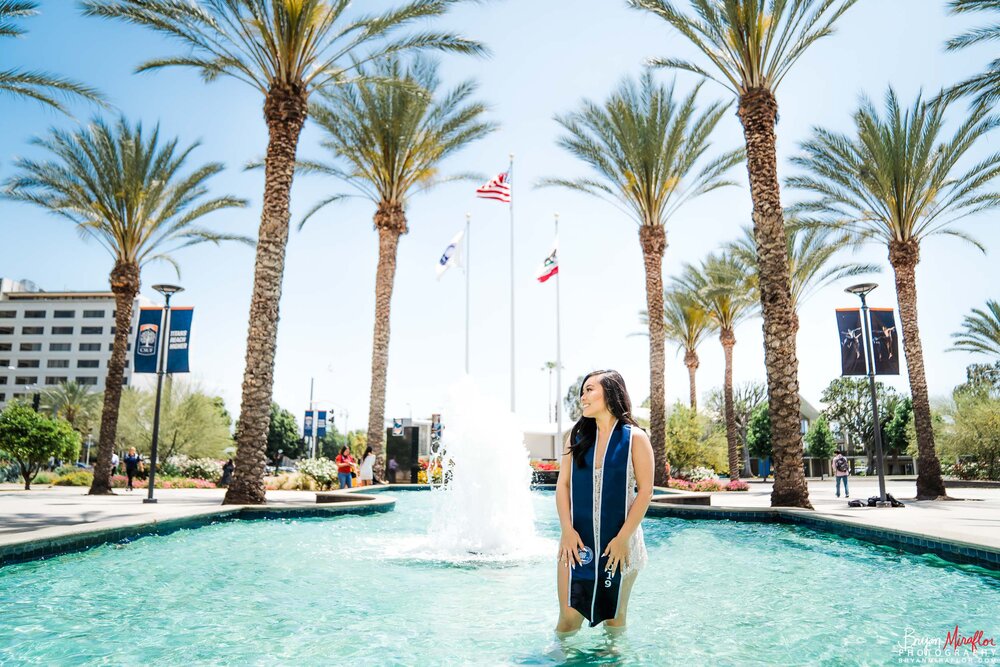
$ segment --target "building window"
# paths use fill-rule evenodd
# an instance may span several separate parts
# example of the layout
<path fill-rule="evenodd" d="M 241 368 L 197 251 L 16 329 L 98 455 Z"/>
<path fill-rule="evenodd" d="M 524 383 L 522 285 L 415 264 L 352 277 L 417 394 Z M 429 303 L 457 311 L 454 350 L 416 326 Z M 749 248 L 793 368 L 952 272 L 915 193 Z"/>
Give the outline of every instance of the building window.
<path fill-rule="evenodd" d="M 46 317 L 46 311 L 42 310 L 26 310 L 24 313 L 24 318 L 29 319 L 41 319 Z"/>
<path fill-rule="evenodd" d="M 81 329 L 81 334 L 86 335 L 96 335 L 103 334 L 103 327 L 87 326 L 82 326 Z"/>
<path fill-rule="evenodd" d="M 83 318 L 103 318 L 106 311 L 102 310 L 83 310 Z"/>
<path fill-rule="evenodd" d="M 6 394 L 4 393 L 0 393 L 0 402 L 4 402 L 6 399 Z"/>
<path fill-rule="evenodd" d="M 68 381 L 68 377 L 46 377 L 45 382 L 46 385 L 58 385 Z"/>
<path fill-rule="evenodd" d="M 53 313 L 54 318 L 74 318 L 76 315 L 76 311 L 72 310 L 57 310 Z"/>
<path fill-rule="evenodd" d="M 69 368 L 69 359 L 51 359 L 47 361 L 47 368 Z"/>
<path fill-rule="evenodd" d="M 11 351 L 12 349 L 12 343 L 0 343 L 0 351 Z"/>
<path fill-rule="evenodd" d="M 77 368 L 99 368 L 99 360 L 87 359 L 80 359 L 77 363 Z"/>
<path fill-rule="evenodd" d="M 0 385 L 6 385 L 8 381 L 8 376 L 4 375 L 3 375 L 1 376 L 0 377 Z"/>
<path fill-rule="evenodd" d="M 7 359 L 0 359 L 0 369 L 6 369 L 10 366 L 10 361 Z"/>
<path fill-rule="evenodd" d="M 71 343 L 49 343 L 49 351 L 53 351 L 66 352 L 71 351 Z"/>
<path fill-rule="evenodd" d="M 127 369 L 129 368 L 130 360 L 128 359 L 125 360 L 124 368 Z"/>
<path fill-rule="evenodd" d="M 52 327 L 50 332 L 54 335 L 73 335 L 73 327 L 61 326 L 56 327 Z"/>
<path fill-rule="evenodd" d="M 98 381 L 98 377 L 77 377 L 76 382 L 81 385 L 97 385 Z"/>
<path fill-rule="evenodd" d="M 19 350 L 23 352 L 36 352 L 41 351 L 42 347 L 42 343 L 21 343 L 19 346 Z"/>
<path fill-rule="evenodd" d="M 16 311 L 12 310 L 0 310 L 0 319 L 13 319 L 16 315 Z"/>
<path fill-rule="evenodd" d="M 122 385 L 126 387 L 128 383 L 128 379 L 125 377 L 123 377 L 122 381 Z"/>
<path fill-rule="evenodd" d="M 39 368 L 40 364 L 40 360 L 37 359 L 29 360 L 22 359 L 17 361 L 17 368 Z"/>
<path fill-rule="evenodd" d="M 43 327 L 27 326 L 22 327 L 22 335 L 43 335 Z"/>
<path fill-rule="evenodd" d="M 14 327 L 0 327 L 0 335 L 13 335 L 14 331 Z"/>
<path fill-rule="evenodd" d="M 101 343 L 79 343 L 79 349 L 81 352 L 85 351 L 92 352 L 101 350 Z"/>
<path fill-rule="evenodd" d="M 37 376 L 17 376 L 15 379 L 15 384 L 22 385 L 29 385 L 37 383 Z"/>
<path fill-rule="evenodd" d="M 803 418 L 800 421 L 801 432 L 803 435 L 807 433 L 809 426 L 809 422 L 807 419 Z"/>

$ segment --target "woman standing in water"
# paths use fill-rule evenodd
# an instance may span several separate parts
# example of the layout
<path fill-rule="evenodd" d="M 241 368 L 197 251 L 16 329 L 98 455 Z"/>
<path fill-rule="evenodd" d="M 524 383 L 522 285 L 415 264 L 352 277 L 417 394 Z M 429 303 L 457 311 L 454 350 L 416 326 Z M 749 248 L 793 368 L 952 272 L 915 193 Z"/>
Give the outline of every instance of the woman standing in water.
<path fill-rule="evenodd" d="M 606 631 L 617 635 L 625 630 L 629 597 L 639 571 L 648 560 L 641 525 L 652 497 L 654 457 L 649 438 L 633 419 L 631 403 L 623 379 L 617 371 L 593 371 L 584 378 L 580 391 L 582 416 L 572 429 L 569 449 L 562 456 L 556 492 L 556 502 L 562 531 L 558 556 L 557 584 L 559 603 L 559 618 L 555 631 L 560 639 L 575 634 L 586 618 L 592 627 L 604 622 Z"/>

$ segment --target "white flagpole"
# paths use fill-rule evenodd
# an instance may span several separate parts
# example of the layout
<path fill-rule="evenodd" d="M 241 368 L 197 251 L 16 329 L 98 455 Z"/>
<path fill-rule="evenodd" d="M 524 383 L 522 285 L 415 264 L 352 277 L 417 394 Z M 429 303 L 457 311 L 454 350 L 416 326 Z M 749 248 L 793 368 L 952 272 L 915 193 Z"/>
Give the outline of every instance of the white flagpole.
<path fill-rule="evenodd" d="M 557 406 L 556 410 L 557 418 L 557 449 L 555 459 L 561 459 L 563 448 L 562 408 L 561 359 L 560 304 L 560 277 L 558 247 L 558 230 L 559 214 L 555 213 L 556 260 L 557 262 L 556 285 L 556 348 Z"/>
<path fill-rule="evenodd" d="M 514 222 L 512 172 L 514 155 L 511 152 L 510 157 L 510 163 L 508 171 L 508 181 L 511 193 L 510 210 L 510 264 L 511 286 L 510 305 L 511 309 L 510 324 L 510 340 L 511 348 L 510 371 L 511 411 L 512 413 L 516 411 L 515 396 L 515 321 L 514 268 Z"/>
<path fill-rule="evenodd" d="M 470 369 L 470 300 L 470 280 L 469 276 L 470 270 L 470 257 L 471 243 L 470 236 L 471 228 L 470 224 L 471 214 L 466 212 L 466 231 L 465 235 L 466 239 L 465 267 L 466 279 L 466 300 L 465 345 L 465 372 L 468 376 Z"/>

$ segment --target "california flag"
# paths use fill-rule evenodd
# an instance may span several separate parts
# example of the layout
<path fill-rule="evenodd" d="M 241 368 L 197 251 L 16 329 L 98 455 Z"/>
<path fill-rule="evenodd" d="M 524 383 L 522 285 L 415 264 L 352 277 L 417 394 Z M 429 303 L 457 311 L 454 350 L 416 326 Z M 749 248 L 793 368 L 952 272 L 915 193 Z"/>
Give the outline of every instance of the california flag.
<path fill-rule="evenodd" d="M 558 273 L 557 248 L 558 247 L 554 246 L 551 253 L 544 261 L 538 271 L 536 276 L 538 281 L 543 283 Z"/>
<path fill-rule="evenodd" d="M 463 266 L 461 259 L 462 253 L 462 240 L 464 236 L 464 229 L 456 234 L 444 251 L 438 262 L 436 269 L 438 280 L 451 266 Z"/>

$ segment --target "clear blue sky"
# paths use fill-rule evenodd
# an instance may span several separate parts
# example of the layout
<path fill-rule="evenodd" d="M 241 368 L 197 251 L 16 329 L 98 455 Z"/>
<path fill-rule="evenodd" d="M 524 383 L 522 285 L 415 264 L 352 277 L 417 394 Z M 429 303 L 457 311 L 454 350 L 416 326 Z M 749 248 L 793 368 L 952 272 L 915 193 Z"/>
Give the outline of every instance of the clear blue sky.
<path fill-rule="evenodd" d="M 534 283 L 534 271 L 550 249 L 553 213 L 560 212 L 564 383 L 595 367 L 620 369 L 637 404 L 648 395 L 647 339 L 628 335 L 642 330 L 637 312 L 645 307 L 643 268 L 635 225 L 610 206 L 570 192 L 530 188 L 540 177 L 585 175 L 585 168 L 554 145 L 558 130 L 552 115 L 573 110 L 582 98 L 603 99 L 625 75 L 638 76 L 645 58 L 655 56 L 694 57 L 690 46 L 659 19 L 626 8 L 624 2 L 589 0 L 567 3 L 512 0 L 461 8 L 441 24 L 488 43 L 492 59 L 442 57 L 446 85 L 474 76 L 502 130 L 453 157 L 447 168 L 495 173 L 515 154 L 518 412 L 531 421 L 545 421 L 548 381 L 541 365 L 555 357 L 554 285 Z M 457 271 L 435 281 L 434 265 L 448 241 L 472 212 L 472 372 L 488 391 L 506 403 L 508 392 L 508 229 L 506 206 L 474 198 L 472 187 L 454 183 L 414 199 L 407 210 L 411 231 L 400 243 L 393 308 L 387 403 L 388 416 L 425 416 L 443 407 L 448 387 L 463 371 L 464 280 Z M 250 209 L 215 214 L 205 221 L 218 230 L 255 235 L 259 221 L 263 174 L 242 171 L 242 164 L 262 154 L 267 140 L 258 92 L 230 79 L 204 85 L 194 72 L 177 70 L 136 76 L 133 68 L 148 57 L 177 53 L 177 47 L 143 29 L 81 17 L 70 0 L 41 0 L 41 14 L 24 22 L 29 34 L 18 40 L 5 40 L 0 65 L 49 70 L 101 88 L 129 118 L 161 123 L 163 133 L 202 143 L 193 160 L 222 160 L 229 169 L 213 181 L 213 191 L 249 198 Z M 327 210 L 289 238 L 274 387 L 275 400 L 301 417 L 313 376 L 320 405 L 349 410 L 351 429 L 366 425 L 377 241 L 372 225 L 373 206 L 360 200 Z M 815 125 L 846 131 L 862 91 L 879 99 L 890 82 L 908 103 L 921 88 L 932 92 L 980 69 L 995 53 L 990 46 L 960 54 L 944 53 L 943 42 L 976 21 L 946 15 L 944 0 L 862 0 L 840 21 L 838 33 L 811 48 L 780 87 L 779 166 L 781 177 L 791 174 L 787 159 Z M 239 409 L 254 251 L 234 245 L 191 248 L 179 253 L 185 289 L 177 303 L 196 307 L 192 345 L 193 378 L 209 391 L 223 395 L 232 413 Z M 946 395 L 975 357 L 943 352 L 965 313 L 996 295 L 1000 274 L 994 259 L 956 240 L 936 237 L 923 246 L 918 275 L 920 321 L 931 395 Z M 82 242 L 68 223 L 27 206 L 0 201 L 0 275 L 30 279 L 49 290 L 107 288 L 111 260 L 97 244 Z M 743 167 L 734 172 L 741 186 L 711 194 L 684 207 L 669 224 L 664 273 L 668 277 L 737 235 L 752 210 Z M 800 312 L 799 353 L 801 392 L 813 402 L 840 370 L 833 309 L 856 304 L 837 284 L 815 295 Z M 73 121 L 31 102 L 0 98 L 0 179 L 9 177 L 16 155 L 40 156 L 27 140 L 54 126 L 68 127 Z M 734 375 L 737 382 L 764 378 L 760 320 L 738 328 Z M 293 187 L 293 224 L 322 196 L 341 189 L 338 183 L 300 176 Z M 700 390 L 720 385 L 723 372 L 721 348 L 714 339 L 701 349 Z M 896 306 L 885 248 L 871 247 L 858 257 L 884 265 L 873 305 Z M 687 396 L 687 375 L 680 358 L 669 351 L 667 368 L 668 402 Z M 964 224 L 994 253 L 1000 245 L 995 213 Z M 719 150 L 742 145 L 739 120 L 730 113 L 714 139 Z M 155 297 L 150 285 L 177 279 L 168 265 L 152 265 L 143 270 L 143 294 Z M 300 156 L 319 157 L 317 130 L 308 126 L 300 145 Z M 701 91 L 702 102 L 726 97 L 727 91 L 709 82 Z M 75 104 L 76 117 L 86 120 L 95 110 Z M 687 91 L 695 78 L 680 74 L 678 88 Z M 905 374 L 889 382 L 905 390 Z M 367 8 L 389 6 L 381 1 L 359 3 Z M 793 202 L 796 193 L 785 191 L 784 204 Z"/>

